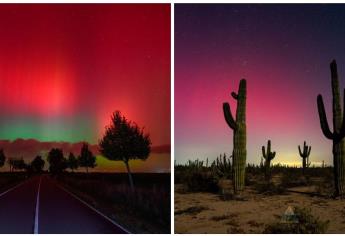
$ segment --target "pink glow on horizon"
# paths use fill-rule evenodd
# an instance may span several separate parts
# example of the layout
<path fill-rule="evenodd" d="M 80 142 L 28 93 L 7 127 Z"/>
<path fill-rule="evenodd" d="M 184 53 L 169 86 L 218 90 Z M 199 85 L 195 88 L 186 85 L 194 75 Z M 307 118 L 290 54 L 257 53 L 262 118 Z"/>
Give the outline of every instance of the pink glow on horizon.
<path fill-rule="evenodd" d="M 225 152 L 229 153 L 232 149 L 232 130 L 225 124 L 222 108 L 222 102 L 229 102 L 235 117 L 236 105 L 235 100 L 229 95 L 233 91 L 237 92 L 240 79 L 247 78 L 247 136 L 248 162 L 253 163 L 259 163 L 261 154 L 261 146 L 266 144 L 268 139 L 272 139 L 272 146 L 277 152 L 276 162 L 284 162 L 288 156 L 291 162 L 291 153 L 296 153 L 295 158 L 292 162 L 299 162 L 297 148 L 297 144 L 302 144 L 304 140 L 313 145 L 317 145 L 324 148 L 318 155 L 315 159 L 325 154 L 329 148 L 325 148 L 326 141 L 321 133 L 318 121 L 316 102 L 316 95 L 313 91 L 313 85 L 308 87 L 303 85 L 312 79 L 313 75 L 307 76 L 289 68 L 280 68 L 278 64 L 273 64 L 269 67 L 258 64 L 254 67 L 249 64 L 245 66 L 222 68 L 212 62 L 206 66 L 191 66 L 182 71 L 177 70 L 175 84 L 175 139 L 177 144 L 176 158 L 181 161 L 191 158 L 214 158 L 217 154 Z M 290 78 L 300 80 L 299 84 L 290 83 Z M 325 75 L 325 79 L 328 79 L 329 75 Z"/>

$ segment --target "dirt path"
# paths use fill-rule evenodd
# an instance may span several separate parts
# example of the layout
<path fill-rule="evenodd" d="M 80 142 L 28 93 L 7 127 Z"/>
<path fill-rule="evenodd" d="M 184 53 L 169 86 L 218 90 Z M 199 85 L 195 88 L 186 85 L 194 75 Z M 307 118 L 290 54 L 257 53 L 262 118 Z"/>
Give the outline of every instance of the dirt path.
<path fill-rule="evenodd" d="M 345 200 L 337 200 L 327 199 L 315 196 L 309 196 L 305 194 L 291 193 L 284 195 L 266 196 L 247 192 L 246 201 L 222 201 L 218 195 L 209 193 L 195 193 L 181 194 L 175 192 L 175 233 L 262 233 L 266 224 L 277 221 L 277 216 L 281 216 L 289 206 L 295 206 L 311 208 L 312 214 L 324 221 L 330 220 L 329 227 L 327 233 L 345 233 Z"/>

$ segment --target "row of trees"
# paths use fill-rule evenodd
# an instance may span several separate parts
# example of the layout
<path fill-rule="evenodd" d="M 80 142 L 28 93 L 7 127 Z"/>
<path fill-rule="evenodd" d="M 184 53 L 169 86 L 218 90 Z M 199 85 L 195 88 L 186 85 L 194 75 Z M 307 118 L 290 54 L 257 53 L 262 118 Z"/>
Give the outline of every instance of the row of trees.
<path fill-rule="evenodd" d="M 7 159 L 2 148 L 1 150 L 0 148 L 0 167 L 2 167 L 5 165 L 6 159 L 8 164 L 10 168 L 10 172 L 14 171 L 15 170 L 23 170 L 23 169 L 32 171 L 37 172 L 41 171 L 43 168 L 45 163 L 41 156 L 36 156 L 34 160 L 30 163 L 24 163 L 26 162 L 22 159 L 24 158 L 10 158 Z"/>
<path fill-rule="evenodd" d="M 88 144 L 84 143 L 82 146 L 80 155 L 79 155 L 77 159 L 74 154 L 71 152 L 68 157 L 67 159 L 64 157 L 62 149 L 55 148 L 51 149 L 49 153 L 48 154 L 47 160 L 49 163 L 49 171 L 54 174 L 56 174 L 60 173 L 67 168 L 71 169 L 73 171 L 72 172 L 79 167 L 85 167 L 87 173 L 89 168 L 94 168 L 96 165 L 96 158 L 93 154 L 89 149 Z"/>
<path fill-rule="evenodd" d="M 45 164 L 45 162 L 42 158 L 42 157 L 38 155 L 29 163 L 25 163 L 24 159 L 22 158 L 8 158 L 8 160 L 7 161 L 10 168 L 10 172 L 12 172 L 15 170 L 25 170 L 29 172 L 34 172 L 38 173 L 43 171 L 43 168 Z M 3 166 L 5 162 L 6 158 L 2 149 L 0 150 L 1 162 L 1 166 Z"/>
<path fill-rule="evenodd" d="M 72 152 L 67 159 L 64 157 L 62 149 L 55 148 L 51 149 L 48 155 L 47 160 L 49 163 L 49 168 L 50 172 L 55 173 L 55 174 L 61 172 L 67 168 L 71 169 L 73 173 L 73 171 L 79 167 L 85 167 L 87 173 L 89 168 L 94 168 L 96 165 L 96 158 L 89 149 L 87 143 L 83 143 L 80 154 L 77 159 Z M 0 167 L 3 167 L 7 159 L 8 164 L 11 172 L 15 170 L 25 170 L 29 172 L 42 172 L 45 164 L 45 162 L 40 155 L 36 156 L 30 163 L 26 163 L 23 158 L 6 158 L 5 154 L 3 149 L 0 149 Z"/>

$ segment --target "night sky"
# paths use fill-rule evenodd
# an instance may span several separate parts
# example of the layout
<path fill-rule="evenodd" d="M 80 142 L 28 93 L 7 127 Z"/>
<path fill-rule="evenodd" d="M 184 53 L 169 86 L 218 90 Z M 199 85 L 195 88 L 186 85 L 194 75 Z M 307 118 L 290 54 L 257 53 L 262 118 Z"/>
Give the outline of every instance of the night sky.
<path fill-rule="evenodd" d="M 83 141 L 96 144 L 103 134 L 105 126 L 109 124 L 111 113 L 118 109 L 130 120 L 134 121 L 141 127 L 145 127 L 145 131 L 150 133 L 153 146 L 170 145 L 170 4 L 21 4 L 6 5 L 0 4 L 0 139 L 13 141 L 18 138 L 54 142 L 64 141 L 73 143 Z"/>
<path fill-rule="evenodd" d="M 175 157 L 178 163 L 182 163 L 189 159 L 206 159 L 206 157 L 214 159 L 219 153 L 232 153 L 232 131 L 225 122 L 222 109 L 222 102 L 229 102 L 234 113 L 235 104 L 230 92 L 238 90 L 239 81 L 242 77 L 247 79 L 247 159 L 249 163 L 260 163 L 261 146 L 266 145 L 269 138 L 272 142 L 272 149 L 278 153 L 272 163 L 296 164 L 300 166 L 301 158 L 298 153 L 297 145 L 302 145 L 305 139 L 312 147 L 310 159 L 316 166 L 324 160 L 328 165 L 332 163 L 332 143 L 324 137 L 321 131 L 317 109 L 316 98 L 319 93 L 323 94 L 330 124 L 332 128 L 331 103 L 331 85 L 329 64 L 333 58 L 337 60 L 341 86 L 344 88 L 345 68 L 345 5 L 309 4 L 288 5 L 250 4 L 245 5 L 235 4 L 203 4 L 195 5 L 177 4 L 175 8 Z"/>

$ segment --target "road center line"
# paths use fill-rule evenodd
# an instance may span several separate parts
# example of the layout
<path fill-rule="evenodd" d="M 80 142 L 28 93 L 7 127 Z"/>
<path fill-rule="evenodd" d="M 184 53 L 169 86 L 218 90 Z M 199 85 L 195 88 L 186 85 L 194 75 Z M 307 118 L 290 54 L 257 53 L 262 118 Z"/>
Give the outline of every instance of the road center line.
<path fill-rule="evenodd" d="M 39 204 L 40 188 L 41 184 L 42 176 L 40 176 L 40 180 L 39 183 L 37 196 L 36 203 L 35 217 L 34 228 L 34 234 L 38 234 L 38 222 L 39 208 Z"/>
<path fill-rule="evenodd" d="M 87 203 L 83 200 L 81 199 L 77 196 L 63 187 L 59 184 L 57 184 L 57 186 L 67 193 L 73 197 L 78 200 L 92 210 L 116 226 L 125 232 L 125 233 L 130 234 L 132 233 L 130 232 L 126 229 L 107 216 L 102 213 Z"/>

